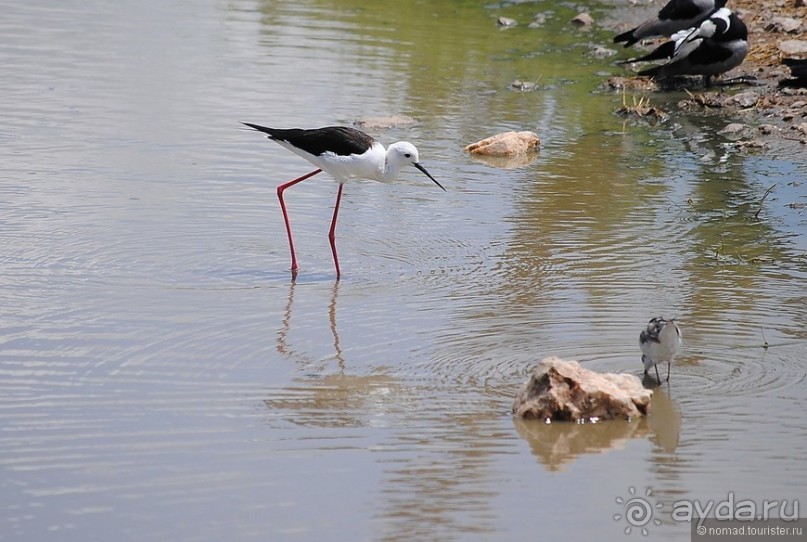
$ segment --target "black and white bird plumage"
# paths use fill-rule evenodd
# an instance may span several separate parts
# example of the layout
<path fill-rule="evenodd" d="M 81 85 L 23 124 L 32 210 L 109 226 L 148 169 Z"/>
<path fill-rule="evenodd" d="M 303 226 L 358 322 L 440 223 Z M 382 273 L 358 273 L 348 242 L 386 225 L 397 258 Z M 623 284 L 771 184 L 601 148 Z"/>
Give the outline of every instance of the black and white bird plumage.
<path fill-rule="evenodd" d="M 649 19 L 637 27 L 614 37 L 614 43 L 625 42 L 625 47 L 630 46 L 645 38 L 664 36 L 670 36 L 679 31 L 695 27 L 710 16 L 712 12 L 725 6 L 727 0 L 670 0 L 658 13 L 657 17 Z"/>
<path fill-rule="evenodd" d="M 429 174 L 419 162 L 418 150 L 413 144 L 405 141 L 391 144 L 387 149 L 369 135 L 359 130 L 343 126 L 334 126 L 312 129 L 277 129 L 250 123 L 243 124 L 268 135 L 268 138 L 307 160 L 322 170 L 332 175 L 340 184 L 350 179 L 365 179 L 383 182 L 395 181 L 404 165 L 413 165 L 444 190 L 443 186 Z"/>
<path fill-rule="evenodd" d="M 779 85 L 780 87 L 801 88 L 807 88 L 807 59 L 785 58 L 781 62 L 789 67 L 792 77 L 787 79 L 780 80 Z"/>
<path fill-rule="evenodd" d="M 748 34 L 747 27 L 739 17 L 727 8 L 722 8 L 717 10 L 696 28 L 676 33 L 671 41 L 665 43 L 649 54 L 633 61 L 659 60 L 665 58 L 669 58 L 667 63 L 640 71 L 638 75 L 651 76 L 660 79 L 682 75 L 702 75 L 706 86 L 711 83 L 711 77 L 722 74 L 740 65 L 748 52 Z"/>
<path fill-rule="evenodd" d="M 680 329 L 674 319 L 667 320 L 662 317 L 654 317 L 649 322 L 646 328 L 640 334 L 639 343 L 642 354 L 642 360 L 645 376 L 651 367 L 655 367 L 658 383 L 660 379 L 657 364 L 667 361 L 668 366 L 667 381 L 669 381 L 671 364 L 676 354 L 680 351 L 682 344 L 682 335 Z"/>
<path fill-rule="evenodd" d="M 791 74 L 794 77 L 799 77 L 803 78 L 807 77 L 807 59 L 785 58 L 781 61 L 790 68 Z"/>

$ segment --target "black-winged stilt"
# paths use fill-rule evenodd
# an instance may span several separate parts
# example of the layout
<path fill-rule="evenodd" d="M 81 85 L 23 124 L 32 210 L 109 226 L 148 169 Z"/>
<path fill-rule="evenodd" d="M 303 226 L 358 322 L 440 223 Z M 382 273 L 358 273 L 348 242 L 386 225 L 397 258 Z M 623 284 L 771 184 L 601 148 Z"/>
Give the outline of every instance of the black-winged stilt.
<path fill-rule="evenodd" d="M 292 261 L 291 268 L 292 276 L 296 277 L 298 268 L 290 224 L 283 196 L 284 190 L 323 171 L 333 176 L 339 184 L 329 234 L 329 240 L 333 256 L 337 280 L 341 275 L 335 243 L 335 231 L 343 186 L 346 181 L 352 179 L 364 179 L 386 182 L 394 181 L 403 167 L 411 164 L 422 172 L 441 188 L 445 189 L 419 162 L 418 150 L 411 142 L 395 142 L 386 148 L 367 134 L 349 127 L 333 126 L 314 129 L 276 129 L 249 123 L 243 124 L 266 134 L 268 138 L 309 161 L 319 169 L 278 186 L 277 192 L 287 231 Z"/>
<path fill-rule="evenodd" d="M 633 29 L 618 35 L 614 39 L 614 43 L 625 42 L 625 48 L 641 40 L 647 38 L 661 36 L 670 36 L 679 31 L 698 26 L 704 20 L 714 11 L 725 6 L 727 0 L 670 0 L 659 12 L 657 17 L 649 19 L 637 27 Z"/>
<path fill-rule="evenodd" d="M 651 367 L 655 367 L 658 382 L 661 383 L 657 364 L 666 361 L 668 365 L 667 381 L 669 381 L 670 373 L 670 366 L 673 359 L 680 350 L 682 343 L 682 337 L 680 329 L 674 319 L 667 320 L 662 317 L 655 317 L 650 320 L 645 330 L 640 333 L 639 343 L 642 353 L 642 360 L 644 367 L 644 375 Z"/>

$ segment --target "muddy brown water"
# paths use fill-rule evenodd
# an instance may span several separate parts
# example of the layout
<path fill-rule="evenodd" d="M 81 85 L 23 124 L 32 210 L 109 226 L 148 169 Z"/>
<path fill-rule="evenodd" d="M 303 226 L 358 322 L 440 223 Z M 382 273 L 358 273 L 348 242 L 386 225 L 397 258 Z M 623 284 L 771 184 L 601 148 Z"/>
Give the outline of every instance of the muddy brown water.
<path fill-rule="evenodd" d="M 623 98 L 597 89 L 602 78 L 621 69 L 587 54 L 611 35 L 569 27 L 574 11 L 564 2 L 506 5 L 457 2 L 208 2 L 1 2 L 0 165 L 0 300 L 0 540 L 512 540 L 524 537 L 623 540 L 645 527 L 659 540 L 689 540 L 689 525 L 670 517 L 675 502 L 721 500 L 799 500 L 807 483 L 805 233 L 806 164 L 803 155 L 740 151 L 718 132 L 731 118 L 688 116 L 657 126 L 615 116 Z M 590 369 L 641 374 L 637 335 L 650 316 L 679 317 L 686 347 L 649 419 L 580 426 L 521 422 L 508 415 L 512 395 L 537 361 L 550 354 L 579 360 Z M 337 234 L 344 277 L 335 283 L 326 236 L 336 184 L 321 175 L 287 192 L 302 271 L 294 284 L 275 186 L 310 169 L 294 155 L 239 127 L 239 122 L 311 127 L 385 114 L 408 114 L 418 125 L 373 133 L 385 143 L 405 138 L 418 144 L 423 165 L 449 190 L 445 194 L 412 168 L 394 185 L 360 182 L 346 186 Z M 510 128 L 536 131 L 545 143 L 534 162 L 512 169 L 493 167 L 462 154 L 463 145 Z M 652 522 L 632 526 L 623 515 L 632 496 L 653 504 Z M 517 19 L 520 26 L 501 32 L 494 22 L 500 14 Z M 539 83 L 532 93 L 508 88 L 514 79 Z M 540 29 L 526 27 L 538 11 L 550 15 Z"/>

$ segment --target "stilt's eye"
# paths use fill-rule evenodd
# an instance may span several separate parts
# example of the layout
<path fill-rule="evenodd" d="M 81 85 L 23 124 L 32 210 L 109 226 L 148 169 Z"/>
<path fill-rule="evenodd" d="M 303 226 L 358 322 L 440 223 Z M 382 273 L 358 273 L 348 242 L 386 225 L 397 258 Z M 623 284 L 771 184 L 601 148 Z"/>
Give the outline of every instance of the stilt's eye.
<path fill-rule="evenodd" d="M 410 153 L 406 153 L 403 155 L 407 158 L 411 158 L 411 154 Z"/>

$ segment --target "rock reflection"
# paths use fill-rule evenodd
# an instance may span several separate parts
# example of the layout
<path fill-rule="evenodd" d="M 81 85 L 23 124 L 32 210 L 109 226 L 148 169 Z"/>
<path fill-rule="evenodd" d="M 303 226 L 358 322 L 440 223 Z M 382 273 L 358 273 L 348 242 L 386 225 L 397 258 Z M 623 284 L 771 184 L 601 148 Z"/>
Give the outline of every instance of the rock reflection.
<path fill-rule="evenodd" d="M 532 452 L 549 471 L 561 471 L 581 455 L 602 452 L 623 447 L 631 438 L 645 438 L 650 432 L 650 426 L 646 417 L 629 421 L 614 420 L 607 422 L 581 424 L 573 423 L 555 423 L 547 424 L 538 420 L 526 420 L 514 417 L 514 423 L 517 433 L 529 443 Z"/>
<path fill-rule="evenodd" d="M 469 154 L 470 158 L 477 162 L 483 163 L 489 166 L 501 169 L 514 169 L 530 165 L 539 157 L 539 151 L 531 151 L 533 152 L 522 153 L 511 156 L 492 156 L 477 154 Z"/>
<path fill-rule="evenodd" d="M 680 415 L 677 408 L 665 391 L 658 389 L 653 394 L 650 416 L 627 421 L 619 420 L 583 424 L 559 422 L 548 424 L 539 420 L 530 420 L 514 417 L 514 423 L 517 434 L 529 444 L 532 452 L 549 471 L 561 471 L 579 457 L 586 454 L 603 453 L 613 449 L 623 448 L 629 440 L 636 438 L 649 438 L 666 453 L 673 453 L 678 446 L 680 431 Z"/>

